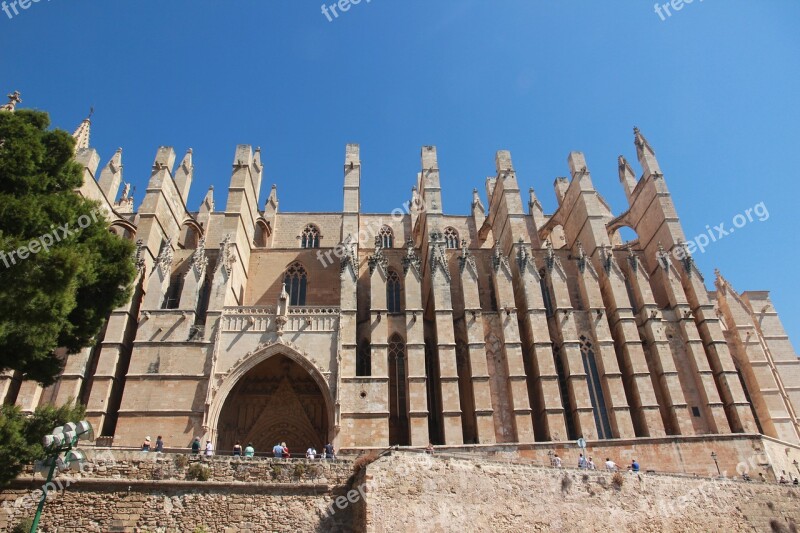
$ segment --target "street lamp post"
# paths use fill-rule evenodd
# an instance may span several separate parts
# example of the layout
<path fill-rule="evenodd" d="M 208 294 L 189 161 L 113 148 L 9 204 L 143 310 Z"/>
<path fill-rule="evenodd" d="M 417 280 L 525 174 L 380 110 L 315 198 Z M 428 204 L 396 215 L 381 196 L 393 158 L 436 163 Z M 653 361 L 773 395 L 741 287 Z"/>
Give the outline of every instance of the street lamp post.
<path fill-rule="evenodd" d="M 29 533 L 36 533 L 48 494 L 48 486 L 52 481 L 57 469 L 61 470 L 74 469 L 80 470 L 84 459 L 83 454 L 75 448 L 80 440 L 93 440 L 93 430 L 91 424 L 85 420 L 78 423 L 70 423 L 54 429 L 52 434 L 46 435 L 43 439 L 46 457 L 40 464 L 48 468 L 48 473 L 46 481 L 42 488 L 42 495 Z"/>
<path fill-rule="evenodd" d="M 721 472 L 719 466 L 717 458 L 717 454 L 713 451 L 712 450 L 711 456 L 715 463 L 718 473 L 719 476 L 721 476 Z"/>

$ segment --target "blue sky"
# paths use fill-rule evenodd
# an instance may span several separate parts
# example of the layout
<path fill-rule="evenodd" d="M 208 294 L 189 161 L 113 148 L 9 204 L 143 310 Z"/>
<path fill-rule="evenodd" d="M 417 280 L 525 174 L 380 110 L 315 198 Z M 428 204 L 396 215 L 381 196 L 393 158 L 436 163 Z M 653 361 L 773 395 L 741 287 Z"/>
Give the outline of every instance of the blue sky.
<path fill-rule="evenodd" d="M 125 178 L 137 187 L 140 202 L 158 145 L 172 145 L 180 155 L 192 146 L 197 171 L 189 206 L 195 210 L 210 184 L 215 184 L 217 205 L 223 206 L 236 144 L 261 145 L 267 169 L 262 203 L 271 183 L 278 183 L 282 211 L 339 211 L 342 203 L 342 168 L 345 143 L 361 143 L 363 164 L 362 209 L 367 212 L 390 211 L 407 199 L 419 165 L 419 147 L 431 143 L 438 147 L 446 212 L 467 214 L 473 186 L 482 191 L 485 177 L 494 173 L 494 152 L 511 149 L 523 191 L 534 186 L 548 213 L 556 209 L 552 180 L 567 173 L 566 155 L 574 149 L 585 152 L 596 186 L 619 214 L 627 207 L 617 176 L 617 155 L 635 159 L 631 127 L 638 124 L 656 150 L 688 238 L 764 202 L 770 219 L 749 224 L 694 257 L 710 284 L 717 266 L 739 291 L 769 289 L 797 350 L 800 346 L 800 292 L 793 281 L 799 256 L 796 227 L 800 146 L 800 3 L 791 1 L 697 0 L 661 20 L 651 1 L 477 1 L 365 0 L 331 22 L 321 13 L 321 0 L 256 1 L 150 0 L 114 2 L 54 0 L 36 3 L 10 19 L 0 10 L 0 91 L 21 90 L 25 106 L 50 111 L 54 125 L 72 131 L 94 105 L 93 144 L 105 162 L 120 145 L 124 150 Z"/>

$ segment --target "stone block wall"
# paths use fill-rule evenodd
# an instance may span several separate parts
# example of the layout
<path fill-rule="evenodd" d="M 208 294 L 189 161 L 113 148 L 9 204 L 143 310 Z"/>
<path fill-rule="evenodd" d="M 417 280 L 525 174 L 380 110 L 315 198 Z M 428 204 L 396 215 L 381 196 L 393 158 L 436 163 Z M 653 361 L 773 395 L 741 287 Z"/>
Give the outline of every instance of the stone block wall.
<path fill-rule="evenodd" d="M 763 483 L 662 475 L 579 471 L 575 469 L 559 469 L 485 461 L 471 461 L 421 455 L 402 454 L 384 458 L 369 465 L 364 481 L 366 487 L 364 531 L 371 533 L 434 532 L 470 531 L 475 532 L 510 532 L 593 531 L 602 532 L 635 531 L 639 532 L 790 531 L 800 520 L 800 488 Z"/>

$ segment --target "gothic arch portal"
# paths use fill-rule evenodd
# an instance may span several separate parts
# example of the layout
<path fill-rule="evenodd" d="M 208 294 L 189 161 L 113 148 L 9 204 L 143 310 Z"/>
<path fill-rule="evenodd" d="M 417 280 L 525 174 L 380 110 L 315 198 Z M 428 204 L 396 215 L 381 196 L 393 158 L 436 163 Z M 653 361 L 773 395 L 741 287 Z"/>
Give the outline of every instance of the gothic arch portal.
<path fill-rule="evenodd" d="M 218 453 L 229 453 L 236 441 L 240 441 L 244 447 L 249 441 L 253 443 L 257 452 L 269 452 L 277 442 L 286 442 L 292 454 L 302 453 L 311 445 L 320 451 L 324 444 L 333 439 L 334 417 L 333 401 L 326 379 L 315 365 L 292 347 L 277 343 L 265 348 L 248 357 L 234 368 L 224 380 L 213 400 L 209 410 L 210 432 L 216 442 Z"/>

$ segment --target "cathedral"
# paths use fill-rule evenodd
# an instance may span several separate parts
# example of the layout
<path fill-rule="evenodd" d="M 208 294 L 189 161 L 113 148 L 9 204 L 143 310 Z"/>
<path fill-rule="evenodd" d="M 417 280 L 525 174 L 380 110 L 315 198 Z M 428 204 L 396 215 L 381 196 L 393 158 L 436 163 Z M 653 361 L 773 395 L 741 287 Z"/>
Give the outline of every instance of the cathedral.
<path fill-rule="evenodd" d="M 211 440 L 220 452 L 250 441 L 261 452 L 284 440 L 293 452 L 332 443 L 338 450 L 433 445 L 457 448 L 512 445 L 522 449 L 542 449 L 583 438 L 591 444 L 628 450 L 664 449 L 701 442 L 734 464 L 771 445 L 800 450 L 800 364 L 766 291 L 736 291 L 718 271 L 712 292 L 692 257 L 655 151 L 637 128 L 634 132 L 635 164 L 619 156 L 619 180 L 629 201 L 627 211 L 615 215 L 596 188 L 582 152 L 568 154 L 569 176 L 555 179 L 556 212 L 545 214 L 533 188 L 524 200 L 509 151 L 496 152 L 494 174 L 485 180 L 485 196 L 473 188 L 470 216 L 448 215 L 443 207 L 436 147 L 424 146 L 411 193 L 391 214 L 362 213 L 360 195 L 362 168 L 358 144 L 345 146 L 341 213 L 281 212 L 275 184 L 259 205 L 264 164 L 260 149 L 241 144 L 234 150 L 231 181 L 221 205 L 211 188 L 199 207 L 186 205 L 195 170 L 191 149 L 180 160 L 171 147 L 158 147 L 145 196 L 137 207 L 124 180 L 121 149 L 103 166 L 91 143 L 89 118 L 75 132 L 76 159 L 85 171 L 80 194 L 100 203 L 111 221 L 110 231 L 136 243 L 138 275 L 132 300 L 111 314 L 94 347 L 64 357 L 63 375 L 47 389 L 9 372 L 0 376 L 0 399 L 29 411 L 45 403 L 83 402 L 101 445 L 138 446 L 146 435 L 162 434 L 168 447 L 187 447 L 196 436 Z M 667 470 L 670 459 L 653 451 L 650 461 Z M 635 239 L 623 243 L 621 228 L 635 231 Z"/>

